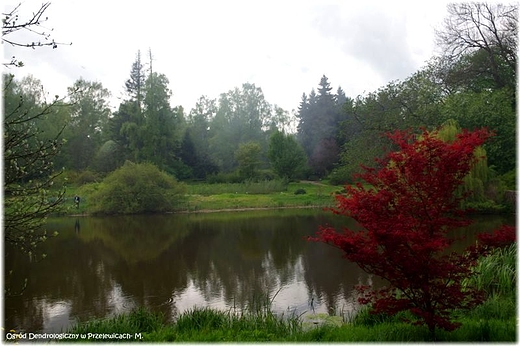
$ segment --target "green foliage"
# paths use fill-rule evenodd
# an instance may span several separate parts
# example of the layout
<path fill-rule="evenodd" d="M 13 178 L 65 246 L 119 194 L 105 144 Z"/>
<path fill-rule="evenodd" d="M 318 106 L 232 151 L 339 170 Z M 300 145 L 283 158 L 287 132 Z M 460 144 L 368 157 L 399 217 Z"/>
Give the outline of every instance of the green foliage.
<path fill-rule="evenodd" d="M 516 190 L 517 188 L 517 182 L 516 169 L 512 169 L 501 176 L 501 180 L 505 183 L 506 188 L 510 190 Z"/>
<path fill-rule="evenodd" d="M 97 171 L 105 174 L 110 172 L 116 169 L 120 164 L 120 160 L 118 159 L 123 153 L 122 149 L 116 142 L 112 140 L 108 140 L 101 146 L 95 155 L 92 162 L 92 167 Z"/>
<path fill-rule="evenodd" d="M 477 159 L 469 173 L 465 176 L 463 185 L 456 192 L 458 196 L 468 195 L 462 202 L 463 209 L 472 209 L 479 212 L 486 212 L 486 213 L 503 211 L 504 207 L 498 203 L 503 201 L 504 188 L 500 180 L 492 177 L 495 175 L 494 169 L 488 166 L 488 156 L 484 146 L 480 146 L 474 149 L 474 155 Z M 456 120 L 448 119 L 438 131 L 438 137 L 447 142 L 453 142 L 461 131 Z"/>
<path fill-rule="evenodd" d="M 218 168 L 212 160 L 209 145 L 210 127 L 210 123 L 217 110 L 216 105 L 216 100 L 200 97 L 195 106 L 190 112 L 187 121 L 188 128 L 187 128 L 181 148 L 181 159 L 192 168 L 194 177 L 198 179 L 204 179 L 209 175 L 216 172 Z M 192 158 L 186 158 L 191 154 Z M 187 147 L 192 150 L 187 150 Z"/>
<path fill-rule="evenodd" d="M 484 146 L 488 156 L 489 164 L 495 167 L 498 173 L 502 174 L 516 167 L 516 110 L 515 93 L 513 90 L 505 89 L 502 90 L 488 90 L 480 92 L 469 92 L 453 94 L 446 98 L 442 110 L 442 115 L 444 119 L 454 119 L 461 128 L 472 129 L 484 126 L 495 132 L 495 137 Z"/>
<path fill-rule="evenodd" d="M 139 115 L 142 111 L 143 106 L 144 90 L 145 81 L 146 77 L 144 71 L 144 67 L 141 61 L 141 54 L 139 49 L 136 55 L 136 59 L 132 65 L 129 79 L 125 83 L 126 90 L 130 97 L 135 101 L 138 108 Z"/>
<path fill-rule="evenodd" d="M 306 194 L 306 190 L 301 188 L 299 189 L 297 189 L 294 193 L 295 195 L 299 195 Z"/>
<path fill-rule="evenodd" d="M 104 135 L 102 131 L 106 127 L 110 114 L 108 99 L 111 93 L 98 82 L 92 82 L 86 81 L 80 78 L 68 89 L 70 96 L 70 121 L 64 135 L 66 142 L 63 148 L 67 161 L 67 166 L 75 170 L 83 170 L 90 166 L 98 149 L 101 147 L 104 141 Z"/>
<path fill-rule="evenodd" d="M 235 153 L 235 159 L 237 160 L 239 167 L 238 167 L 240 175 L 245 179 L 252 179 L 256 177 L 258 168 L 260 164 L 260 156 L 262 149 L 259 143 L 251 141 L 246 143 L 240 144 L 239 147 Z"/>
<path fill-rule="evenodd" d="M 338 125 L 342 115 L 341 108 L 347 99 L 340 87 L 338 90 L 338 95 L 334 95 L 327 77 L 323 75 L 320 80 L 317 94 L 313 88 L 309 95 L 303 94 L 296 117 L 298 118 L 297 138 L 309 160 L 309 165 L 316 174 L 323 176 L 337 159 L 336 155 L 327 155 L 331 153 L 330 148 L 339 146 L 336 140 L 338 133 Z"/>
<path fill-rule="evenodd" d="M 91 197 L 94 213 L 115 214 L 129 214 L 142 213 L 165 212 L 175 210 L 182 197 L 185 192 L 185 185 L 177 182 L 173 177 L 161 171 L 153 165 L 148 163 L 140 164 L 135 164 L 127 161 L 123 166 L 110 174 L 102 181 L 97 190 Z"/>
<path fill-rule="evenodd" d="M 51 235 L 45 229 L 45 222 L 48 215 L 61 210 L 61 203 L 63 199 L 64 191 L 58 187 L 51 191 L 55 178 L 60 174 L 54 172 L 53 161 L 58 152 L 61 145 L 60 135 L 62 130 L 48 138 L 42 136 L 39 127 L 52 112 L 53 108 L 58 106 L 62 102 L 56 99 L 51 103 L 45 103 L 38 92 L 25 83 L 18 84 L 12 75 L 3 75 L 3 96 L 4 106 L 3 129 L 3 165 L 4 175 L 3 184 L 4 200 L 3 211 L 4 241 L 35 259 L 39 259 L 35 252 L 38 244 L 46 240 Z"/>
<path fill-rule="evenodd" d="M 147 77 L 145 85 L 144 110 L 145 120 L 141 135 L 142 143 L 142 147 L 139 154 L 139 162 L 151 162 L 161 169 L 168 171 L 168 167 L 178 166 L 176 156 L 178 155 L 185 127 L 184 111 L 182 107 L 171 108 L 170 101 L 171 92 L 168 87 L 169 82 L 165 75 L 154 72 Z"/>
<path fill-rule="evenodd" d="M 99 175 L 89 170 L 84 170 L 86 171 L 79 172 L 74 182 L 79 185 L 82 185 L 90 183 L 99 182 L 101 179 Z"/>
<path fill-rule="evenodd" d="M 361 165 L 374 168 L 375 164 L 374 157 L 380 156 L 390 145 L 389 141 L 374 130 L 364 130 L 361 135 L 353 137 L 344 145 L 343 150 L 340 154 L 340 158 L 338 166 L 329 174 L 328 178 L 333 185 L 342 185 L 355 182 L 355 175 L 363 172 Z"/>
<path fill-rule="evenodd" d="M 242 177 L 237 173 L 239 172 L 232 172 L 228 173 L 220 172 L 215 174 L 211 174 L 206 177 L 206 182 L 209 184 L 222 184 L 227 183 L 232 184 L 239 183 L 243 181 L 243 177 Z"/>
<path fill-rule="evenodd" d="M 268 157 L 275 172 L 281 177 L 291 180 L 300 176 L 304 168 L 306 161 L 305 153 L 296 141 L 294 137 L 281 132 L 277 131 L 271 135 L 269 142 Z"/>
<path fill-rule="evenodd" d="M 250 142 L 257 142 L 263 149 L 265 146 L 266 138 L 263 129 L 268 126 L 272 111 L 272 106 L 265 99 L 261 88 L 249 83 L 244 83 L 240 88 L 236 88 L 220 95 L 216 112 L 211 121 L 208 142 L 212 161 L 216 163 L 223 172 L 229 172 L 236 168 L 237 162 L 236 158 L 230 154 L 235 152 L 239 149 L 239 145 Z"/>

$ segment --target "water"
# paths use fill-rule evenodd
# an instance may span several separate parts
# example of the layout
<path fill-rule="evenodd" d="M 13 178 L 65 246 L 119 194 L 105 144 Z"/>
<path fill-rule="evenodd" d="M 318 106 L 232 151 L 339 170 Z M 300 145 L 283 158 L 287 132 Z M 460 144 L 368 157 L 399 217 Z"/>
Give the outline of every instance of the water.
<path fill-rule="evenodd" d="M 360 284 L 382 285 L 379 280 L 364 273 L 354 264 L 342 259 L 340 251 L 324 244 L 305 241 L 307 236 L 314 235 L 320 224 L 356 226 L 353 221 L 327 212 L 309 209 L 223 213 L 113 217 L 68 217 L 49 219 L 48 230 L 59 232 L 59 236 L 48 240 L 41 248 L 48 255 L 44 261 L 33 262 L 9 248 L 5 249 L 5 272 L 14 271 L 5 282 L 15 291 L 27 277 L 28 286 L 21 296 L 6 298 L 4 302 L 4 329 L 31 332 L 63 332 L 75 322 L 104 317 L 130 310 L 135 307 L 144 306 L 173 318 L 187 309 L 206 306 L 222 309 L 239 309 L 250 308 L 271 298 L 275 312 L 287 314 L 326 313 L 345 315 L 353 314 L 358 309 L 354 286 Z M 470 234 L 493 229 L 504 223 L 512 224 L 515 220 L 496 217 L 486 217 L 478 220 L 472 228 L 461 232 Z"/>

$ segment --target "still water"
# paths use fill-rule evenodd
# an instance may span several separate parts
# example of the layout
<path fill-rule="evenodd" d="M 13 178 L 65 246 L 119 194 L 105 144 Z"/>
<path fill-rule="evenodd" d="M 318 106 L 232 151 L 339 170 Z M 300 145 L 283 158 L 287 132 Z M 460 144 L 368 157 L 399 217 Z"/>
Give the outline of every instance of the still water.
<path fill-rule="evenodd" d="M 221 309 L 241 309 L 251 307 L 270 296 L 275 312 L 287 314 L 317 313 L 352 314 L 357 308 L 354 286 L 360 284 L 382 285 L 381 281 L 364 273 L 354 264 L 342 259 L 340 251 L 325 244 L 305 241 L 307 236 L 314 235 L 321 224 L 356 226 L 352 220 L 323 211 L 306 209 L 202 214 L 160 215 L 114 217 L 68 217 L 49 219 L 48 230 L 59 232 L 59 236 L 48 240 L 40 247 L 47 255 L 46 259 L 35 262 L 9 249 L 5 249 L 5 273 L 14 272 L 7 281 L 13 290 L 22 286 L 24 279 L 28 278 L 28 285 L 21 296 L 7 297 L 4 301 L 4 329 L 29 332 L 62 332 L 76 322 L 108 316 L 142 306 L 161 312 L 171 319 L 187 309 L 208 306 Z M 476 233 L 493 229 L 504 223 L 513 224 L 513 218 L 487 217 L 476 220 L 475 224 L 457 235 L 468 234 L 468 244 Z"/>

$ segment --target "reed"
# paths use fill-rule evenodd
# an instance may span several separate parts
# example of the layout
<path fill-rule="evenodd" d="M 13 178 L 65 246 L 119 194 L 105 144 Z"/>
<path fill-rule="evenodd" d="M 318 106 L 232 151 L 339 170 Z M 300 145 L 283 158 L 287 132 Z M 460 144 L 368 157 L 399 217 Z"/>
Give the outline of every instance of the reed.
<path fill-rule="evenodd" d="M 226 312 L 205 307 L 192 309 L 181 314 L 174 323 L 165 323 L 161 315 L 142 309 L 103 320 L 97 320 L 80 324 L 68 331 L 72 333 L 98 333 L 102 334 L 121 333 L 141 333 L 144 342 L 230 342 L 256 342 L 265 341 L 288 342 L 418 342 L 429 341 L 427 328 L 423 326 L 415 326 L 400 321 L 394 317 L 388 317 L 365 324 L 360 322 L 340 325 L 325 324 L 312 328 L 302 328 L 302 320 L 297 316 L 277 316 L 266 307 L 256 310 L 246 309 L 242 311 L 231 309 Z M 452 332 L 438 330 L 437 341 L 458 342 L 478 342 L 482 341 L 505 342 L 516 342 L 516 321 L 515 317 L 489 315 L 485 318 L 481 318 L 480 313 L 463 316 L 461 327 Z"/>
<path fill-rule="evenodd" d="M 129 313 L 116 315 L 110 318 L 102 319 L 96 319 L 74 325 L 68 332 L 78 334 L 97 333 L 101 334 L 120 333 L 128 333 L 133 334 L 137 332 L 143 332 L 147 333 L 162 328 L 164 325 L 164 319 L 163 314 L 153 313 L 144 308 L 137 308 Z"/>
<path fill-rule="evenodd" d="M 474 269 L 475 275 L 463 282 L 463 285 L 472 286 L 485 291 L 490 296 L 494 295 L 507 296 L 515 295 L 516 289 L 516 258 L 517 252 L 516 243 L 509 246 L 495 249 L 491 254 L 478 260 L 477 264 Z"/>

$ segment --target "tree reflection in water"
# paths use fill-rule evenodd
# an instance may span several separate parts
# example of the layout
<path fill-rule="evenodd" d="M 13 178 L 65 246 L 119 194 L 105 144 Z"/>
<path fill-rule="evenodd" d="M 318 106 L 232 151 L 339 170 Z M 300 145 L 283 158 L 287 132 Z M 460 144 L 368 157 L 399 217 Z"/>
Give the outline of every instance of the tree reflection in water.
<path fill-rule="evenodd" d="M 12 282 L 28 279 L 28 287 L 22 296 L 5 299 L 4 328 L 32 332 L 58 332 L 64 330 L 73 322 L 102 317 L 126 311 L 138 306 L 145 306 L 173 318 L 179 313 L 197 306 L 208 306 L 221 309 L 240 309 L 249 308 L 276 294 L 273 304 L 274 311 L 285 312 L 348 313 L 356 308 L 354 285 L 370 284 L 372 279 L 355 265 L 344 260 L 339 251 L 324 244 L 308 243 L 304 238 L 315 233 L 319 225 L 329 223 L 336 226 L 353 221 L 318 210 L 280 210 L 208 214 L 111 217 L 58 218 L 49 220 L 48 229 L 59 232 L 60 236 L 47 241 L 42 248 L 49 256 L 43 261 L 34 264 L 11 250 L 7 252 L 6 265 L 15 269 Z M 498 223 L 515 221 L 489 218 L 478 222 L 480 229 L 493 228 Z M 382 283 L 374 279 L 375 286 Z"/>

